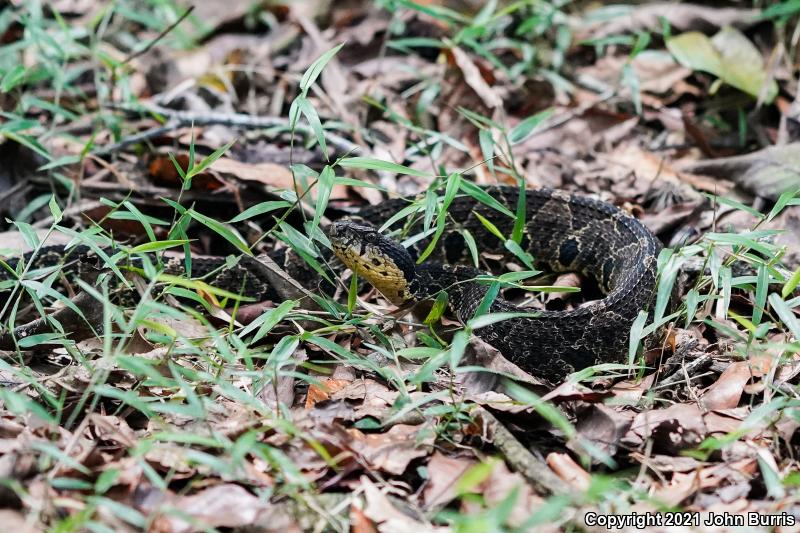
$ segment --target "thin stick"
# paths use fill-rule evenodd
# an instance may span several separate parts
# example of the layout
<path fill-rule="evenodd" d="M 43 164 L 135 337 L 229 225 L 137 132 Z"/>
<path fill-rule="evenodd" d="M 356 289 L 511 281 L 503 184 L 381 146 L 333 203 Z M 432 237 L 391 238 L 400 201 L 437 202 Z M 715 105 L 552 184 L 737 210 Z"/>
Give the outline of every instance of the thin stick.
<path fill-rule="evenodd" d="M 108 145 L 102 146 L 91 151 L 91 155 L 100 156 L 115 153 L 123 149 L 128 146 L 147 140 L 164 135 L 182 126 L 182 124 L 174 122 L 170 122 L 165 125 L 149 129 L 129 136 L 124 138 L 118 142 Z"/>
<path fill-rule="evenodd" d="M 199 113 L 183 111 L 178 111 L 155 105 L 148 105 L 142 108 L 132 108 L 128 106 L 110 104 L 105 107 L 130 112 L 146 112 L 162 116 L 167 119 L 167 123 L 162 126 L 141 132 L 124 139 L 117 143 L 99 148 L 92 152 L 97 155 L 109 154 L 135 143 L 158 136 L 175 129 L 193 124 L 198 126 L 221 125 L 251 129 L 265 129 L 277 127 L 289 129 L 290 125 L 288 119 L 279 117 L 230 113 L 208 112 Z M 339 150 L 345 153 L 359 151 L 360 146 L 339 135 L 326 131 L 326 137 L 331 144 Z M 311 127 L 297 124 L 295 130 L 305 135 L 313 134 Z"/>
<path fill-rule="evenodd" d="M 545 462 L 535 456 L 524 446 L 514 436 L 494 415 L 484 408 L 479 408 L 477 412 L 490 430 L 492 444 L 501 452 L 512 468 L 518 472 L 541 494 L 568 494 L 570 490 L 569 486 L 551 470 Z"/>

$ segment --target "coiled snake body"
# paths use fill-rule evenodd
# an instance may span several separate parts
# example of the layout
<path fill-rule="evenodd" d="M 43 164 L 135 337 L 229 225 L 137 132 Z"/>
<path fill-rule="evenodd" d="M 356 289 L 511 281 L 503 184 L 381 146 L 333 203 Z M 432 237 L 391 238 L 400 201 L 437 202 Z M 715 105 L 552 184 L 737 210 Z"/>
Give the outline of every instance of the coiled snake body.
<path fill-rule="evenodd" d="M 560 379 L 572 371 L 603 362 L 620 362 L 627 356 L 630 329 L 639 312 L 649 306 L 656 282 L 656 261 L 661 244 L 639 221 L 608 203 L 551 189 L 539 189 L 525 192 L 526 221 L 520 247 L 534 256 L 536 265 L 557 272 L 576 271 L 596 279 L 604 297 L 573 310 L 536 312 L 535 316 L 510 318 L 477 330 L 476 334 L 501 351 L 504 356 L 528 372 L 552 380 Z M 364 277 L 394 303 L 429 298 L 443 290 L 447 292 L 449 305 L 464 324 L 473 317 L 487 292 L 487 285 L 472 281 L 483 272 L 473 268 L 430 261 L 417 265 L 403 247 L 378 233 L 374 227 L 343 221 L 334 223 L 329 232 L 334 251 L 346 265 Z M 489 230 L 478 215 L 489 221 L 505 236 L 511 235 L 515 220 L 467 196 L 456 198 L 447 211 L 451 232 L 442 236 L 444 244 L 438 258 L 449 261 L 463 261 L 469 252 L 458 230 L 469 230 L 482 252 L 508 254 L 506 243 Z M 519 189 L 493 186 L 485 191 L 513 212 L 519 199 Z M 520 312 L 525 311 L 498 297 L 488 310 L 493 313 Z"/>
<path fill-rule="evenodd" d="M 533 256 L 536 266 L 557 272 L 578 271 L 595 279 L 605 297 L 570 311 L 537 311 L 535 316 L 510 318 L 476 330 L 476 334 L 501 351 L 504 356 L 528 372 L 554 381 L 577 369 L 603 362 L 621 361 L 627 353 L 630 329 L 640 310 L 648 308 L 656 282 L 656 259 L 661 245 L 639 221 L 607 203 L 555 190 L 525 190 L 525 222 L 520 247 Z M 454 198 L 447 211 L 447 225 L 434 254 L 417 266 L 412 256 L 427 246 L 431 237 L 418 241 L 411 253 L 376 229 L 409 204 L 404 199 L 392 200 L 360 210 L 359 216 L 375 226 L 346 220 L 333 223 L 327 230 L 333 250 L 346 266 L 356 271 L 394 303 L 431 298 L 441 291 L 447 292 L 449 305 L 461 322 L 470 321 L 484 298 L 488 285 L 474 281 L 484 272 L 464 264 L 471 256 L 463 234 L 472 235 L 482 253 L 509 255 L 506 242 L 495 235 L 498 231 L 505 236 L 512 235 L 515 219 L 465 194 Z M 256 299 L 277 299 L 279 295 L 257 258 L 242 257 L 235 265 L 222 258 L 193 259 L 192 276 L 204 275 L 208 284 Z M 61 268 L 61 275 L 83 277 L 103 267 L 88 250 L 48 248 L 34 258 L 29 268 Z M 285 249 L 269 252 L 269 258 L 280 263 L 289 275 L 307 287 L 316 289 L 320 278 L 304 261 L 289 261 Z M 519 200 L 519 189 L 500 186 L 482 189 L 495 201 L 514 213 Z M 525 311 L 498 297 L 490 306 L 490 313 Z M 82 294 L 87 303 L 76 305 L 88 316 L 101 307 Z M 166 264 L 165 271 L 180 275 L 183 262 L 174 259 Z M 42 332 L 46 324 L 42 318 L 42 324 L 17 331 L 16 335 Z M 0 277 L 8 288 L 14 276 L 0 268 Z M 0 348 L 8 349 L 10 331 L 0 335 Z M 408 224 L 411 234 L 422 230 L 422 221 Z M 495 231 L 490 231 L 480 217 L 494 225 Z M 59 317 L 62 324 L 79 318 Z M 92 317 L 79 317 L 90 323 Z"/>

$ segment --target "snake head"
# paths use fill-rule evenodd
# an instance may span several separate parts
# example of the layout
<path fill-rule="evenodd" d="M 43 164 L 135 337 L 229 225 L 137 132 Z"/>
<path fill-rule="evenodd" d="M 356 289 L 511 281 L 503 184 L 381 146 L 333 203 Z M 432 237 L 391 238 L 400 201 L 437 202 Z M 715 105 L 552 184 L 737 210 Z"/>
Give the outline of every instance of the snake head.
<path fill-rule="evenodd" d="M 407 250 L 397 242 L 379 233 L 375 227 L 345 220 L 333 223 L 328 229 L 328 236 L 335 254 L 347 267 L 365 279 L 376 288 L 395 305 L 399 305 L 412 298 L 410 286 L 415 276 L 415 264 Z"/>

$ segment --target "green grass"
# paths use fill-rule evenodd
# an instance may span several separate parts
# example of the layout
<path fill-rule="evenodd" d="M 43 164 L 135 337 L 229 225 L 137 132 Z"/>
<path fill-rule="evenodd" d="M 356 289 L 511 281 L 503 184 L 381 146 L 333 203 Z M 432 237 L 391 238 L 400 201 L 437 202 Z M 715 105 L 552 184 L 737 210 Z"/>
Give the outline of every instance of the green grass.
<path fill-rule="evenodd" d="M 334 156 L 325 134 L 337 124 L 314 105 L 319 76 L 346 44 L 337 44 L 320 56 L 294 84 L 295 96 L 286 114 L 291 128 L 307 124 L 313 134 L 305 138 L 293 134 L 293 145 L 317 148 L 324 158 L 321 170 L 293 164 L 293 175 L 306 192 L 315 186 L 316 202 L 287 190 L 280 199 L 261 202 L 226 222 L 207 216 L 184 200 L 196 177 L 232 148 L 234 141 L 204 156 L 191 143 L 188 169 L 172 158 L 184 188 L 176 200 L 162 199 L 173 215 L 158 219 L 143 214 L 132 199 L 104 202 L 110 209 L 107 219 L 134 221 L 142 226 L 147 241 L 135 246 L 122 244 L 96 224 L 80 231 L 63 224 L 65 211 L 81 194 L 66 172 L 85 161 L 99 135 L 110 132 L 112 143 L 125 137 L 128 126 L 121 116 L 103 107 L 117 91 L 126 103 L 133 103 L 130 63 L 108 56 L 101 45 L 112 40 L 131 56 L 142 49 L 135 28 L 163 31 L 183 13 L 174 3 L 119 1 L 107 4 L 86 26 L 76 27 L 36 2 L 15 10 L 24 29 L 23 39 L 0 48 L 0 91 L 16 100 L 13 110 L 4 112 L 0 135 L 39 154 L 57 186 L 34 201 L 13 224 L 36 254 L 56 232 L 97 251 L 108 271 L 98 283 L 81 285 L 103 308 L 104 332 L 87 352 L 64 339 L 63 331 L 18 340 L 19 349 L 0 369 L 19 384 L 0 388 L 0 403 L 23 426 L 42 424 L 61 428 L 71 437 L 85 431 L 89 413 L 145 419 L 133 445 L 121 453 L 155 489 L 191 492 L 193 481 L 222 479 L 243 485 L 265 500 L 294 502 L 317 515 L 322 487 L 304 476 L 305 463 L 289 455 L 282 442 L 308 446 L 311 458 L 338 474 L 347 467 L 348 456 L 330 448 L 309 425 L 297 420 L 280 398 L 281 380 L 292 379 L 300 386 L 321 386 L 339 362 L 375 379 L 398 394 L 386 418 L 363 417 L 352 425 L 365 431 L 382 431 L 411 414 L 431 421 L 438 442 L 460 445 L 476 414 L 458 395 L 452 379 L 468 370 L 460 365 L 471 331 L 503 317 L 479 315 L 448 344 L 423 329 L 419 346 L 407 346 L 390 331 L 394 318 L 376 314 L 358 301 L 356 281 L 342 287 L 346 302 L 316 294 L 319 311 L 307 311 L 299 301 L 286 300 L 242 328 L 236 325 L 236 312 L 224 326 L 187 304 L 173 306 L 167 296 L 207 306 L 198 290 L 234 302 L 238 295 L 216 291 L 201 280 L 165 276 L 152 252 L 173 248 L 190 249 L 189 224 L 197 223 L 244 255 L 254 254 L 254 244 L 240 233 L 241 223 L 269 214 L 276 223 L 254 242 L 276 238 L 295 251 L 324 278 L 337 283 L 319 251 L 328 244 L 320 225 L 335 186 L 377 187 L 352 175 L 357 172 L 401 174 L 431 182 L 427 192 L 386 223 L 405 222 L 398 233 L 407 243 L 433 235 L 420 261 L 433 252 L 448 223 L 448 209 L 456 195 L 467 195 L 518 221 L 507 236 L 487 220 L 483 221 L 525 270 L 489 278 L 493 296 L 504 286 L 523 286 L 535 274 L 531 256 L 520 247 L 526 217 L 524 195 L 512 213 L 469 181 L 475 168 L 449 169 L 439 159 L 444 150 L 469 151 L 462 141 L 432 128 L 427 105 L 420 105 L 410 117 L 369 96 L 363 102 L 409 135 L 405 161 L 395 162 L 355 153 Z M 774 231 L 760 229 L 790 206 L 800 205 L 800 190 L 785 193 L 766 214 L 719 196 L 708 199 L 757 217 L 749 232 L 716 231 L 687 246 L 663 253 L 659 262 L 659 285 L 653 317 L 643 312 L 632 333 L 629 365 L 606 365 L 578 372 L 570 379 L 590 385 L 613 376 L 642 374 L 642 339 L 671 323 L 683 328 L 703 324 L 730 347 L 724 356 L 743 360 L 763 352 L 785 361 L 800 351 L 800 322 L 798 318 L 800 270 L 790 271 L 780 262 L 786 251 L 773 243 Z M 411 55 L 422 49 L 462 47 L 511 79 L 538 75 L 558 84 L 572 39 L 566 17 L 572 7 L 566 2 L 488 2 L 473 15 L 402 0 L 380 2 L 394 18 L 385 48 Z M 48 488 L 81 502 L 80 509 L 41 516 L 51 531 L 113 531 L 107 515 L 141 530 L 153 526 L 153 518 L 116 499 L 114 489 L 126 473 L 115 466 L 100 472 L 81 463 L 54 430 L 24 451 L 33 456 Z M 505 380 L 508 395 L 546 421 L 592 475 L 588 491 L 550 497 L 524 524 L 560 523 L 562 513 L 586 506 L 620 512 L 649 497 L 620 463 L 580 435 L 566 412 L 516 383 Z M 432 511 L 427 519 L 460 531 L 515 530 L 509 523 L 518 490 L 496 503 L 486 501 L 479 488 L 499 458 L 488 448 L 477 453 L 482 460 L 459 481 L 458 497 L 478 510 L 464 517 L 450 508 Z M 507 175 L 524 185 L 511 149 L 557 117 L 548 108 L 510 127 L 463 106 L 456 111 L 474 126 L 485 169 L 492 175 Z M 736 432 L 707 438 L 688 454 L 707 460 L 744 436 L 749 429 L 767 427 L 778 416 L 796 417 L 798 403 L 786 390 L 767 383 L 768 394 L 752 395 L 753 409 Z M 16 324 L 24 293 L 43 315 L 45 303 L 71 301 L 56 291 L 58 272 L 36 272 L 21 263 L 1 288 L 13 295 L 0 313 L 4 325 Z M 71 389 L 50 387 L 24 356 L 33 348 L 68 355 Z M 403 38 L 402 15 L 411 10 L 427 14 L 446 25 L 446 38 Z M 136 258 L 144 297 L 130 309 L 115 305 L 108 291 L 131 270 L 131 258 Z M 770 498 L 779 499 L 792 489 L 797 477 L 776 472 L 762 460 L 758 465 Z M 671 310 L 670 299 L 681 268 L 692 263 L 702 265 L 681 306 Z M 166 469 L 155 469 L 150 453 L 168 444 L 180 450 L 182 464 Z M 427 79 L 409 91 L 423 102 L 439 102 L 442 79 Z M 77 155 L 56 156 L 44 146 L 56 138 L 79 139 L 82 147 Z M 181 26 L 164 37 L 166 44 L 189 49 L 201 35 Z M 787 24 L 797 12 L 796 2 L 788 1 L 765 10 L 761 16 Z M 239 431 L 226 432 L 219 419 L 233 412 L 233 406 L 250 414 Z M 44 238 L 36 235 L 29 217 L 46 206 L 53 219 Z M 25 483 L 8 477 L 0 483 L 23 502 L 35 501 Z M 616 40 L 634 55 L 652 44 L 648 33 Z M 152 353 L 129 353 L 128 344 L 145 327 Z M 303 201 L 312 208 L 301 229 L 285 222 Z M 246 466 L 259 463 L 275 483 L 258 487 Z M 642 110 L 630 68 L 620 78 L 633 90 L 634 109 Z M 416 158 L 430 158 L 436 175 L 409 167 Z M 467 232 L 463 235 L 477 266 L 481 245 Z M 380 360 L 336 339 L 357 338 Z M 635 407 L 649 408 L 663 401 L 654 390 Z M 90 134 L 63 133 L 87 117 Z M 35 56 L 34 67 L 25 67 L 17 60 L 22 50 Z M 327 518 L 332 528 L 346 529 L 344 517 Z M 53 89 L 48 101 L 35 95 L 42 85 Z M 423 235 L 408 234 L 415 221 L 422 221 Z M 501 48 L 516 55 L 511 64 L 498 55 Z M 44 122 L 30 118 L 35 110 L 43 110 Z M 189 482 L 182 477 L 182 468 L 195 472 Z M 0 33 L 13 21 L 3 14 Z M 599 49 L 613 43 L 583 43 Z"/>

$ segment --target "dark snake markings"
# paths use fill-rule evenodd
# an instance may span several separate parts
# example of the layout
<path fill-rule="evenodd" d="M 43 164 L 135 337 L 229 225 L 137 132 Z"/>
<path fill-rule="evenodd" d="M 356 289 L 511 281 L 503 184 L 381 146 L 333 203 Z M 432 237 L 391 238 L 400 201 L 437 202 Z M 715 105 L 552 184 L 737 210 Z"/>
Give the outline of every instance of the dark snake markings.
<path fill-rule="evenodd" d="M 630 327 L 641 309 L 649 307 L 656 281 L 656 259 L 661 245 L 639 221 L 607 203 L 555 190 L 526 190 L 526 221 L 521 247 L 533 255 L 537 267 L 557 271 L 576 271 L 596 279 L 605 297 L 570 311 L 541 311 L 534 317 L 505 320 L 477 330 L 477 334 L 526 371 L 549 380 L 557 380 L 575 370 L 603 362 L 623 361 L 626 357 Z M 441 290 L 447 290 L 449 305 L 461 321 L 471 320 L 486 291 L 486 285 L 468 281 L 483 272 L 468 266 L 447 264 L 467 261 L 471 255 L 459 230 L 468 230 L 474 237 L 481 252 L 509 255 L 503 242 L 485 228 L 476 213 L 491 221 L 503 234 L 510 237 L 515 220 L 465 195 L 454 199 L 448 211 L 448 225 L 436 251 L 422 265 L 416 265 L 406 250 L 369 227 L 346 221 L 334 223 L 327 231 L 337 254 L 348 267 L 356 269 L 395 303 L 432 296 Z M 205 276 L 206 283 L 260 300 L 280 298 L 255 258 L 242 257 L 234 267 L 226 266 L 225 258 L 192 258 L 192 277 Z M 36 257 L 31 268 L 60 265 L 65 277 L 92 278 L 103 265 L 85 248 L 77 247 L 67 251 L 59 247 L 49 247 Z M 320 275 L 283 248 L 267 254 L 291 276 L 307 288 L 318 289 Z M 361 209 L 358 216 L 378 227 L 409 203 L 398 198 Z M 485 191 L 514 213 L 520 191 L 509 187 L 487 187 Z M 490 313 L 525 311 L 501 299 L 494 300 Z M 164 266 L 167 272 L 181 275 L 184 261 L 172 259 Z M 425 248 L 429 241 L 424 239 L 414 245 L 417 252 Z M 5 269 L 0 269 L 0 281 L 12 277 Z M 412 235 L 421 230 L 421 222 L 411 228 Z M 17 260 L 8 260 L 13 268 Z"/>
<path fill-rule="evenodd" d="M 540 311 L 535 317 L 513 318 L 476 330 L 476 334 L 501 351 L 504 356 L 528 372 L 552 380 L 557 380 L 578 369 L 604 362 L 622 362 L 627 355 L 630 329 L 639 312 L 650 305 L 656 282 L 656 260 L 661 244 L 639 221 L 607 203 L 555 190 L 526 190 L 526 222 L 522 248 L 533 255 L 537 267 L 559 272 L 576 271 L 596 279 L 605 297 L 570 311 Z M 417 266 L 400 245 L 379 234 L 371 227 L 345 221 L 335 223 L 329 232 L 334 250 L 347 266 L 356 270 L 396 304 L 408 299 L 417 300 L 431 297 L 441 290 L 447 290 L 449 304 L 461 322 L 472 319 L 487 290 L 487 285 L 468 281 L 483 273 L 471 267 L 449 265 L 429 260 Z M 459 229 L 469 229 L 482 252 L 508 254 L 503 242 L 486 229 L 475 214 L 488 218 L 506 237 L 511 235 L 515 220 L 469 197 L 455 198 L 448 211 L 451 235 Z M 515 211 L 519 194 L 516 188 L 492 187 L 485 190 L 510 210 Z M 454 250 L 457 241 L 464 248 L 464 241 L 443 236 L 444 247 L 435 258 L 445 260 L 455 257 L 469 257 L 465 250 Z M 387 264 L 402 271 L 408 286 L 404 289 L 384 278 Z M 526 311 L 498 298 L 491 307 L 490 313 Z M 377 226 L 389 218 L 383 214 L 390 208 L 384 207 L 374 212 L 361 213 Z M 370 267 L 381 254 L 384 258 L 382 271 Z M 424 240 L 416 245 L 421 251 L 429 242 Z"/>

